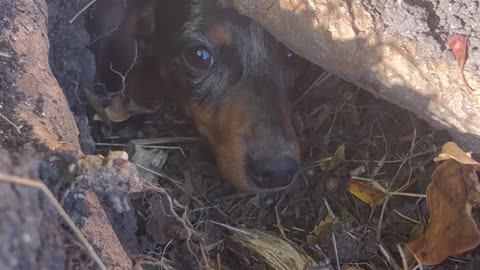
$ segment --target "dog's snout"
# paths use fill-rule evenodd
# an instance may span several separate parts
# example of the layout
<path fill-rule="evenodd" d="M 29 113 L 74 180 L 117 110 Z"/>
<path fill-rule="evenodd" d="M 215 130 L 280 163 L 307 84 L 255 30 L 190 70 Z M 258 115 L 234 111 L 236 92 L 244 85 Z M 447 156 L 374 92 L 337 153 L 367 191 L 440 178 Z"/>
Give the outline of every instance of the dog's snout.
<path fill-rule="evenodd" d="M 292 157 L 279 157 L 273 159 L 262 161 L 257 161 L 252 164 L 252 172 L 254 176 L 253 180 L 259 188 L 274 188 L 286 186 L 290 184 L 298 170 L 299 166 L 297 160 Z"/>

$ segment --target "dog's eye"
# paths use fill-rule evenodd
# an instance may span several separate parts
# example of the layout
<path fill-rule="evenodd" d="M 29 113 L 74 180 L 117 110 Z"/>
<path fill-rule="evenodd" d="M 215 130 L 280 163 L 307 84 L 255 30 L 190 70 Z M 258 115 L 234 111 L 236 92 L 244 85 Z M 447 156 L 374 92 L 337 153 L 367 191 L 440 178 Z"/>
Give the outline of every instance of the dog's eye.
<path fill-rule="evenodd" d="M 203 46 L 196 46 L 188 49 L 184 52 L 184 57 L 187 63 L 188 64 L 195 69 L 204 70 L 211 68 L 214 62 L 214 59 L 211 53 L 208 49 Z"/>

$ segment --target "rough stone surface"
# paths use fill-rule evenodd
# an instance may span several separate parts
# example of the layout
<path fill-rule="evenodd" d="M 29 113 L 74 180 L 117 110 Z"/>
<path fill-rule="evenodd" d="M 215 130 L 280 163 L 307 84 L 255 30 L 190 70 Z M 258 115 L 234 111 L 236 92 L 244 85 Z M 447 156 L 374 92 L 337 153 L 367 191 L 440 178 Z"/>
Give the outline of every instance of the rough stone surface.
<path fill-rule="evenodd" d="M 235 6 L 242 13 L 253 18 L 265 27 L 294 51 L 345 80 L 369 91 L 378 96 L 413 112 L 420 117 L 430 122 L 433 126 L 449 130 L 462 148 L 480 152 L 480 73 L 478 69 L 479 57 L 479 0 L 430 1 L 414 0 L 307 0 L 233 0 Z M 468 34 L 470 38 L 469 56 L 465 68 L 465 78 L 476 92 L 469 91 L 463 83 L 453 54 L 446 43 L 446 33 L 455 34 Z"/>
<path fill-rule="evenodd" d="M 430 37 L 429 42 L 423 45 L 431 48 L 425 49 L 417 56 L 432 57 L 443 57 L 451 61 L 453 60 L 451 53 L 446 46 L 446 34 L 460 34 L 469 36 L 469 51 L 468 49 L 469 60 L 466 67 L 475 70 L 479 70 L 480 64 L 480 9 L 479 2 L 474 0 L 425 1 L 421 0 L 400 1 L 378 0 L 365 0 L 364 4 L 372 14 L 377 14 L 377 18 L 383 21 L 385 29 L 387 33 L 394 33 L 413 41 L 418 41 Z"/>
<path fill-rule="evenodd" d="M 45 22 L 47 9 L 44 1 L 37 1 L 27 0 L 17 1 L 5 0 L 0 5 L 0 16 L 3 26 L 0 30 L 0 38 L 4 43 L 5 49 L 0 47 L 0 50 L 6 50 L 10 57 L 1 57 L 7 66 L 2 68 L 1 85 L 6 87 L 0 90 L 0 96 L 6 97 L 2 103 L 6 103 L 5 109 L 0 111 L 18 127 L 20 132 L 16 131 L 14 126 L 3 121 L 1 125 L 10 138 L 4 139 L 6 147 L 14 149 L 29 140 L 20 141 L 15 137 L 28 138 L 28 134 L 33 133 L 36 138 L 41 140 L 37 142 L 37 147 L 55 148 L 65 144 L 78 145 L 78 132 L 72 115 L 61 89 L 51 72 L 48 63 L 48 49 L 47 30 Z"/>
<path fill-rule="evenodd" d="M 48 40 L 47 31 L 47 5 L 45 1 L 23 0 L 5 0 L 0 3 L 0 172 L 38 179 L 36 172 L 40 171 L 43 180 L 56 193 L 58 187 L 71 184 L 68 177 L 75 159 L 62 161 L 60 157 L 47 155 L 58 152 L 51 150 L 70 149 L 73 154 L 80 152 L 79 133 L 75 120 L 62 90 L 52 73 L 49 63 L 49 51 L 52 41 L 59 42 L 59 40 Z M 0 239 L 3 243 L 0 249 L 0 269 L 24 270 L 29 269 L 70 269 L 68 263 L 75 259 L 69 247 L 62 242 L 61 233 L 66 231 L 61 228 L 57 212 L 52 209 L 51 204 L 40 191 L 34 188 L 0 182 Z M 87 239 L 94 242 L 96 251 L 111 269 L 131 269 L 131 262 L 109 223 L 107 215 L 96 194 L 89 192 L 90 202 L 84 210 L 94 212 L 95 216 L 82 219 L 88 226 L 82 229 Z M 69 78 L 80 81 L 85 79 L 70 76 L 76 73 L 88 80 L 93 71 L 83 70 L 84 65 L 68 57 L 68 51 L 58 51 L 54 53 L 56 61 L 56 72 L 63 75 L 61 82 L 66 85 Z M 55 25 L 54 15 L 63 13 L 62 5 L 51 5 L 52 19 Z M 78 40 L 73 38 L 67 49 L 72 49 L 74 57 L 82 53 L 72 48 L 81 45 L 86 50 L 84 43 L 71 45 Z M 87 255 L 78 259 L 88 265 L 91 258 Z M 75 99 L 75 91 L 69 87 L 70 98 Z M 88 40 L 85 36 L 76 37 L 69 32 L 69 36 L 75 37 L 79 40 Z M 47 159 L 37 167 L 38 159 Z M 90 58 L 86 56 L 81 59 L 88 62 Z M 73 8 L 71 13 L 80 11 Z M 77 243 L 76 238 L 72 236 L 73 242 Z M 60 60 L 66 61 L 62 66 Z M 100 217 L 104 219 L 89 220 Z M 61 38 L 60 34 L 54 37 Z"/>

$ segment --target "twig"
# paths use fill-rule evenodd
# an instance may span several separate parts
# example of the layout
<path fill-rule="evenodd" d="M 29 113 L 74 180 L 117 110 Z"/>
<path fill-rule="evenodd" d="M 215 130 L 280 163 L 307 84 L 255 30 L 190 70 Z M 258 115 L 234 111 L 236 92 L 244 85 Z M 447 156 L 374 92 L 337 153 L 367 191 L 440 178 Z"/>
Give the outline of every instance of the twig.
<path fill-rule="evenodd" d="M 2 118 L 8 123 L 14 127 L 19 134 L 21 134 L 20 127 L 19 127 L 16 125 L 14 123 L 1 113 L 0 112 L 0 117 Z"/>
<path fill-rule="evenodd" d="M 111 34 L 119 28 L 120 24 L 118 24 L 109 31 L 104 33 L 101 33 L 101 34 L 97 36 L 87 44 L 89 46 L 93 44 L 104 37 L 111 35 Z"/>
<path fill-rule="evenodd" d="M 310 86 L 307 90 L 306 89 L 299 98 L 294 102 L 293 107 L 295 107 L 311 90 L 316 87 L 320 85 L 328 79 L 332 74 L 332 73 L 325 71 L 319 75 L 319 76 Z"/>
<path fill-rule="evenodd" d="M 341 270 L 340 265 L 338 253 L 337 245 L 335 236 L 333 232 L 332 233 L 332 240 L 335 253 L 336 262 L 337 268 L 339 270 Z"/>
<path fill-rule="evenodd" d="M 389 164 L 400 163 L 404 161 L 406 159 L 398 159 L 396 160 L 384 160 L 386 161 L 378 160 L 372 160 L 374 161 L 368 160 L 345 160 L 345 161 L 357 163 L 369 163 L 367 162 L 378 163 L 382 162 L 385 164 Z M 407 158 L 407 161 L 412 159 L 418 157 L 428 154 L 435 153 L 436 151 L 436 149 L 432 149 L 434 150 L 426 150 L 426 151 L 415 154 Z"/>
<path fill-rule="evenodd" d="M 408 270 L 408 265 L 407 260 L 405 254 L 403 250 L 399 244 L 397 244 L 397 247 L 398 251 L 400 254 L 402 261 L 403 268 L 404 270 Z"/>
<path fill-rule="evenodd" d="M 389 192 L 388 195 L 395 196 L 413 197 L 416 198 L 426 198 L 428 197 L 424 194 L 411 193 L 399 192 Z"/>
<path fill-rule="evenodd" d="M 147 145 L 140 145 L 139 147 L 143 148 L 144 149 L 158 149 L 173 150 L 177 150 L 185 157 L 186 155 L 182 147 L 178 146 L 165 146 Z M 95 143 L 96 146 L 100 146 L 117 147 L 125 147 L 129 144 L 113 143 Z"/>
<path fill-rule="evenodd" d="M 328 202 L 327 198 L 324 197 L 323 199 L 329 215 L 331 218 L 335 220 L 337 218 L 333 212 Z"/>
<path fill-rule="evenodd" d="M 395 182 L 401 170 L 408 160 L 412 160 L 407 158 L 406 156 L 400 165 L 396 173 L 393 177 L 386 191 L 388 192 L 386 197 L 385 198 L 380 215 L 379 220 L 377 227 L 377 234 L 376 236 L 378 241 L 381 241 L 381 228 L 387 204 L 390 198 L 390 188 Z M 411 143 L 410 152 L 409 150 L 410 156 L 410 157 L 413 156 L 413 149 L 415 146 L 417 131 L 415 126 L 413 122 L 413 125 L 414 127 L 413 131 L 413 135 Z M 411 120 L 413 121 L 413 117 L 411 115 Z M 398 194 L 403 194 L 399 192 Z M 404 193 L 407 194 L 409 193 Z"/>
<path fill-rule="evenodd" d="M 110 63 L 110 70 L 116 74 L 121 78 L 122 86 L 121 92 L 120 90 L 121 95 L 124 95 L 125 94 L 126 86 L 126 80 L 128 75 L 134 67 L 137 61 L 138 55 L 138 45 L 137 40 L 135 40 L 134 45 L 134 57 L 132 62 L 124 74 L 114 69 L 112 63 Z"/>
<path fill-rule="evenodd" d="M 163 138 L 159 138 L 141 139 L 131 140 L 130 143 L 137 145 L 145 145 L 164 144 L 178 143 L 189 142 L 195 142 L 199 141 L 199 138 L 195 137 L 167 137 Z"/>
<path fill-rule="evenodd" d="M 87 9 L 97 1 L 95 0 L 93 0 L 90 2 L 75 15 L 69 22 L 71 24 Z"/>
<path fill-rule="evenodd" d="M 246 235 L 254 239 L 258 239 L 258 235 L 242 230 L 226 224 L 221 223 L 211 220 L 207 221 L 209 222 L 219 226 L 223 227 L 231 231 L 238 232 Z"/>
<path fill-rule="evenodd" d="M 43 182 L 28 179 L 0 173 L 0 181 L 2 181 L 20 185 L 27 186 L 39 189 L 40 191 L 44 193 L 63 219 L 72 230 L 79 239 L 86 249 L 92 258 L 102 270 L 108 270 L 100 258 L 96 253 L 94 249 L 78 228 L 73 221 L 65 211 L 53 194 L 47 187 Z"/>
<path fill-rule="evenodd" d="M 385 196 L 385 199 L 383 203 L 377 227 L 377 232 L 376 237 L 378 241 L 381 241 L 381 229 L 385 212 L 388 201 L 390 198 L 390 196 Z"/>
<path fill-rule="evenodd" d="M 384 256 L 389 264 L 391 265 L 393 269 L 398 270 L 401 268 L 398 265 L 387 250 L 381 243 L 379 243 L 379 247 L 381 252 Z"/>
<path fill-rule="evenodd" d="M 277 228 L 278 228 L 281 235 L 284 239 L 287 239 L 287 237 L 286 235 L 283 227 L 281 221 L 278 209 L 278 206 L 276 206 L 274 207 L 276 218 L 276 222 Z"/>
<path fill-rule="evenodd" d="M 395 213 L 399 216 L 413 223 L 418 225 L 421 224 L 420 222 L 405 215 L 398 211 L 399 210 L 393 209 L 394 213 Z"/>

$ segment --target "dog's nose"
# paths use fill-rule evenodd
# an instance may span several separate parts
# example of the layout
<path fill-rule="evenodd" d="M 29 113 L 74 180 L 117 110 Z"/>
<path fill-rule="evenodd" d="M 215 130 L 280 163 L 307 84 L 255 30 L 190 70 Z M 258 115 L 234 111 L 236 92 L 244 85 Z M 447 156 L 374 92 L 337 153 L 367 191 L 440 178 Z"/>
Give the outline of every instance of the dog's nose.
<path fill-rule="evenodd" d="M 256 162 L 252 169 L 254 175 L 253 180 L 259 188 L 273 188 L 286 186 L 290 184 L 298 170 L 299 166 L 297 160 L 291 157 L 285 157 L 281 158 L 277 158 L 266 161 L 260 162 Z"/>

